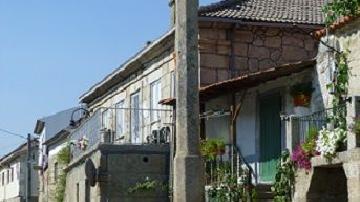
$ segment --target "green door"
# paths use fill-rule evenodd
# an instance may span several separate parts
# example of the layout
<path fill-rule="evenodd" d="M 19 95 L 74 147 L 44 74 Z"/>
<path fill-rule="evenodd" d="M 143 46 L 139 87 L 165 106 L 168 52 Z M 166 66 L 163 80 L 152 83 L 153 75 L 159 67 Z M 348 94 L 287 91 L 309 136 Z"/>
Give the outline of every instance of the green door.
<path fill-rule="evenodd" d="M 270 182 L 274 181 L 276 171 L 276 167 L 277 161 L 280 156 L 281 152 L 281 122 L 280 118 L 281 102 L 281 98 L 278 94 L 273 96 L 270 96 L 260 99 L 260 180 L 263 182 Z"/>

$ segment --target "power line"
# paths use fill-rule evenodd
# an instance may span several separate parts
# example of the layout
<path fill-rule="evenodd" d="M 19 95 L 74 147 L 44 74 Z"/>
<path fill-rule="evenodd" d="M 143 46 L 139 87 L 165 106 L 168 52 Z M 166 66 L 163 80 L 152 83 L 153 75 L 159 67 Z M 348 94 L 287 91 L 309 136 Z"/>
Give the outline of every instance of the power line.
<path fill-rule="evenodd" d="M 11 135 L 15 136 L 19 138 L 26 139 L 24 140 L 28 139 L 22 135 L 8 130 L 0 128 L 0 131 Z"/>

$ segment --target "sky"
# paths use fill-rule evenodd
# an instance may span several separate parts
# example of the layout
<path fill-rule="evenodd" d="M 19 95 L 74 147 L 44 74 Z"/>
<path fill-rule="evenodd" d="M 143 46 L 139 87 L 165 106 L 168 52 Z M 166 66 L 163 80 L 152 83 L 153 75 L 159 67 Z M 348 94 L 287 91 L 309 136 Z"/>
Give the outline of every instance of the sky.
<path fill-rule="evenodd" d="M 5 129 L 26 136 L 27 133 L 32 133 L 37 119 L 50 115 L 62 110 L 79 105 L 79 96 L 137 52 L 150 40 L 156 39 L 169 29 L 169 15 L 168 0 L 138 0 L 134 1 L 114 0 L 101 1 L 97 0 L 64 0 L 60 1 L 42 0 L 0 0 L 0 129 Z M 25 141 L 22 139 L 0 131 L 0 156 L 12 150 Z M 200 5 L 206 5 L 217 0 L 200 0 Z"/>

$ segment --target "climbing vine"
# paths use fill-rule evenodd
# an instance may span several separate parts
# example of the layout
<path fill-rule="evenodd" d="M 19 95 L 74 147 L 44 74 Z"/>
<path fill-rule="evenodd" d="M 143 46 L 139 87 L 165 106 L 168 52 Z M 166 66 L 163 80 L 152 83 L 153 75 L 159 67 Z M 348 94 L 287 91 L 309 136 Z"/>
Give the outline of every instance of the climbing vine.
<path fill-rule="evenodd" d="M 155 180 L 151 180 L 151 179 L 147 177 L 144 181 L 138 182 L 133 186 L 129 188 L 128 189 L 128 193 L 131 194 L 138 192 L 152 192 L 156 191 L 157 188 L 159 188 L 164 191 L 170 191 L 168 184 L 160 182 L 161 181 Z"/>
<path fill-rule="evenodd" d="M 344 106 L 348 91 L 349 75 L 349 68 L 347 58 L 349 51 L 343 51 L 345 52 L 340 52 L 335 55 L 337 69 L 336 73 L 335 80 L 334 82 L 328 85 L 328 88 L 332 89 L 333 94 L 333 98 L 332 102 L 333 106 L 333 112 L 332 116 L 329 117 L 332 122 L 334 123 L 334 127 L 338 127 L 342 129 L 346 130 L 346 109 Z"/>
<path fill-rule="evenodd" d="M 329 25 L 333 23 L 338 19 L 341 17 L 346 16 L 355 16 L 359 14 L 360 0 L 333 0 L 332 2 L 325 5 L 323 9 L 323 11 L 326 15 L 325 24 Z"/>
<path fill-rule="evenodd" d="M 290 154 L 288 150 L 286 150 L 282 152 L 282 154 L 280 160 L 279 160 L 276 168 L 277 172 L 275 176 L 275 182 L 273 186 L 272 187 L 272 191 L 274 194 L 274 202 L 290 202 L 292 198 L 292 194 L 294 189 L 295 177 L 295 168 L 294 163 L 290 158 Z"/>
<path fill-rule="evenodd" d="M 56 191 L 55 198 L 57 202 L 63 202 L 64 200 L 65 195 L 66 179 L 67 172 L 63 171 L 62 171 L 60 175 L 56 184 Z M 70 145 L 66 145 L 65 147 L 61 149 L 57 155 L 57 161 L 59 164 L 60 165 L 64 166 L 68 164 L 70 161 Z"/>

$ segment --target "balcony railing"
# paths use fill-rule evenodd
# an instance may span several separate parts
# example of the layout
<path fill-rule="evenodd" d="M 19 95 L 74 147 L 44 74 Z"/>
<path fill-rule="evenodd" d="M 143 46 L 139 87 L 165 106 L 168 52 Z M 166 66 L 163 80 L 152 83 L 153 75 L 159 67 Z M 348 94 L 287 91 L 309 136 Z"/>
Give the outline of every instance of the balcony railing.
<path fill-rule="evenodd" d="M 346 105 L 342 105 L 336 108 L 330 108 L 315 112 L 309 115 L 305 116 L 291 116 L 284 118 L 288 138 L 291 138 L 292 146 L 293 147 L 300 143 L 305 141 L 309 133 L 314 130 L 318 131 L 327 126 L 327 124 L 331 124 L 330 119 L 333 115 L 346 114 Z M 337 123 L 332 123 L 336 126 Z"/>
<path fill-rule="evenodd" d="M 70 137 L 72 144 L 71 150 L 72 158 L 76 158 L 85 152 L 90 150 L 99 143 L 116 144 L 160 144 L 169 142 L 173 131 L 173 121 L 172 110 L 162 109 L 143 109 L 121 108 L 102 108 L 97 110 L 89 117 L 81 122 L 79 126 L 72 131 Z M 139 116 L 136 120 L 136 126 L 132 125 L 133 121 L 132 117 L 135 109 Z M 117 110 L 123 110 L 124 112 L 121 121 L 116 115 Z M 135 132 L 140 138 L 135 140 L 131 137 Z M 121 131 L 117 126 L 120 120 L 122 125 Z M 150 117 L 154 112 L 157 116 L 156 119 Z"/>

